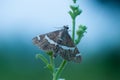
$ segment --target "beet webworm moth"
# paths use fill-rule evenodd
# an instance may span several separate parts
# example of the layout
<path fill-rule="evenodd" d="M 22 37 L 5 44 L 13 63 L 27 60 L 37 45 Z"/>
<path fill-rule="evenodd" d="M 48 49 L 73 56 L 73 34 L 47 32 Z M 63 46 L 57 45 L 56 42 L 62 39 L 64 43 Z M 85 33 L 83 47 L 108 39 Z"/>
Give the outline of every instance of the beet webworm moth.
<path fill-rule="evenodd" d="M 45 34 L 39 35 L 33 38 L 33 43 L 39 47 L 41 49 L 45 51 L 53 51 L 54 54 L 53 55 L 55 58 L 58 54 L 59 55 L 64 59 L 68 61 L 73 61 L 79 63 L 81 61 L 81 57 L 80 53 L 72 40 L 72 39 L 69 34 L 68 31 L 68 26 L 64 26 L 63 28 L 64 29 L 58 30 L 51 32 Z"/>

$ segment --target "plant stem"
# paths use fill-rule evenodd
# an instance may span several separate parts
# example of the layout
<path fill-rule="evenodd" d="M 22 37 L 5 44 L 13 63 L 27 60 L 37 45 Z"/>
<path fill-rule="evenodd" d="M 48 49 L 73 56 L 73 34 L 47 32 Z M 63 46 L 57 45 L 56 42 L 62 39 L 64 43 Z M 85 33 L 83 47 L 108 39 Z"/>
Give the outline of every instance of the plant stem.
<path fill-rule="evenodd" d="M 58 70 L 53 73 L 53 80 L 58 80 L 61 73 L 65 66 L 67 62 L 68 61 L 64 60 L 63 61 L 58 69 Z"/>
<path fill-rule="evenodd" d="M 67 62 L 68 61 L 64 60 L 63 61 L 60 65 L 58 69 L 59 70 L 54 70 L 53 73 L 53 80 L 58 80 L 60 75 L 64 68 Z M 73 18 L 72 19 L 72 39 L 74 43 L 75 41 L 75 26 L 76 20 L 75 22 L 76 17 L 75 17 Z M 54 66 L 53 69 L 55 69 Z M 75 2 L 76 4 L 76 1 Z"/>
<path fill-rule="evenodd" d="M 63 62 L 60 64 L 60 66 L 56 72 L 56 70 L 54 70 L 54 72 L 53 72 L 53 80 L 58 80 L 59 79 L 59 77 L 67 62 L 66 60 L 63 60 Z M 72 20 L 72 39 L 73 39 L 73 42 L 75 38 L 75 19 Z M 55 69 L 54 67 L 52 68 Z M 53 65 L 54 66 L 54 65 Z"/>
<path fill-rule="evenodd" d="M 61 73 L 65 66 L 65 64 L 68 62 L 65 60 L 64 59 L 57 71 L 55 70 L 54 69 L 53 76 L 53 80 L 58 80 Z M 75 41 L 75 19 L 76 18 L 72 19 L 72 40 Z"/>
<path fill-rule="evenodd" d="M 72 19 L 72 38 L 74 42 L 75 39 L 75 19 Z"/>
<path fill-rule="evenodd" d="M 52 56 L 50 56 L 50 63 L 52 67 L 52 72 L 54 72 L 55 64 L 54 66 L 54 61 Z"/>

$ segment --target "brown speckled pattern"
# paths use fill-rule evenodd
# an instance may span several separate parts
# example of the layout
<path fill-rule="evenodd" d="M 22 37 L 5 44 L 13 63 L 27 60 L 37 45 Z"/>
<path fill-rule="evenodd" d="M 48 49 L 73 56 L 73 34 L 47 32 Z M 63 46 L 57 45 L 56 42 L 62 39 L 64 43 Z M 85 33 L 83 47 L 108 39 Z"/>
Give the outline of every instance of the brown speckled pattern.
<path fill-rule="evenodd" d="M 53 51 L 54 55 L 55 58 L 57 55 L 59 55 L 64 59 L 68 61 L 73 61 L 79 63 L 81 60 L 81 56 L 80 55 L 78 56 L 75 55 L 80 53 L 75 45 L 72 40 L 69 34 L 68 35 L 68 31 L 65 29 L 60 29 L 62 30 L 58 30 L 45 34 L 39 35 L 40 39 L 39 41 L 38 37 L 34 37 L 33 39 L 33 43 L 39 47 L 41 49 L 45 51 Z M 64 49 L 60 46 L 74 47 L 75 49 L 74 50 L 68 49 Z M 55 42 L 57 44 L 52 44 L 44 37 L 46 36 L 51 40 Z"/>

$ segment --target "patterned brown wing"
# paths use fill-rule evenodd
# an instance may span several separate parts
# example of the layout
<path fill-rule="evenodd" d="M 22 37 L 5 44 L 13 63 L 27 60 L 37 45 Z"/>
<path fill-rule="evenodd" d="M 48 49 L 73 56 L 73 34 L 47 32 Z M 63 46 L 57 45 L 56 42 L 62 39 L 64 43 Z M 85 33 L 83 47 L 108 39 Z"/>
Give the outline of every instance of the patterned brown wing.
<path fill-rule="evenodd" d="M 81 57 L 79 52 L 77 48 L 71 38 L 66 29 L 62 29 L 60 30 L 59 30 L 48 33 L 37 36 L 33 38 L 33 43 L 39 47 L 41 49 L 45 51 L 53 51 L 54 55 L 53 53 L 54 57 L 55 57 L 59 54 L 62 58 L 68 61 L 73 61 L 79 63 L 81 61 Z"/>
<path fill-rule="evenodd" d="M 50 32 L 45 34 L 40 35 L 33 38 L 33 43 L 41 49 L 45 51 L 53 51 L 54 54 L 53 54 L 55 58 L 58 54 L 57 55 L 59 48 L 59 47 L 57 43 L 57 40 L 59 33 L 61 30 L 57 30 L 57 31 Z"/>
<path fill-rule="evenodd" d="M 60 38 L 60 32 L 61 34 L 62 30 L 56 30 L 58 31 L 54 31 L 46 34 L 49 38 L 51 40 L 52 40 L 56 43 L 57 43 L 59 38 Z"/>
<path fill-rule="evenodd" d="M 63 30 L 59 33 L 59 37 L 57 41 L 57 42 L 59 45 L 63 45 L 69 47 L 75 47 L 75 45 L 73 41 L 72 40 L 72 39 L 69 34 L 68 31 L 64 30 Z"/>
<path fill-rule="evenodd" d="M 77 48 L 77 47 L 72 48 L 74 49 L 65 49 L 61 46 L 60 45 L 59 52 L 60 56 L 64 59 L 68 61 L 73 61 L 79 63 L 81 62 L 81 57 L 80 53 Z"/>

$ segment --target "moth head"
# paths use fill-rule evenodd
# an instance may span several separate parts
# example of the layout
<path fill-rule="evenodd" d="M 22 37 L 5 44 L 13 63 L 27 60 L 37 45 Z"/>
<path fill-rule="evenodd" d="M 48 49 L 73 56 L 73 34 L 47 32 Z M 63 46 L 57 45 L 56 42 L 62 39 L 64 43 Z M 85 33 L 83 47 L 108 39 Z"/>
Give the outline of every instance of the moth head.
<path fill-rule="evenodd" d="M 65 30 L 68 30 L 69 29 L 68 25 L 64 25 L 66 26 L 63 26 Z"/>

